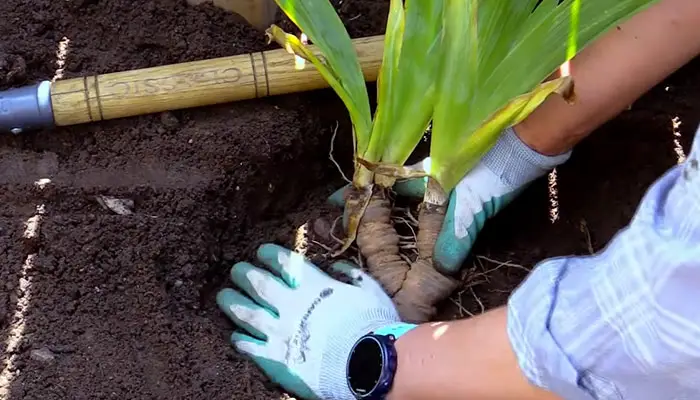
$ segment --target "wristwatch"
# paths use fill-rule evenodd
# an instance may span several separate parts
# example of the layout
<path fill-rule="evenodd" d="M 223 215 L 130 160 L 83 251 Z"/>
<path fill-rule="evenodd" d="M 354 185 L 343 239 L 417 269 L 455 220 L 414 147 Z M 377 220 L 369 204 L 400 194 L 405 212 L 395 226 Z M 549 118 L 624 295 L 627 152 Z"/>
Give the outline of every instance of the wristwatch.
<path fill-rule="evenodd" d="M 394 344 L 398 338 L 417 326 L 410 324 L 397 324 L 382 328 L 365 335 L 358 340 L 353 347 L 348 358 L 346 375 L 349 389 L 357 400 L 381 400 L 385 399 L 392 387 L 397 368 L 397 354 Z"/>

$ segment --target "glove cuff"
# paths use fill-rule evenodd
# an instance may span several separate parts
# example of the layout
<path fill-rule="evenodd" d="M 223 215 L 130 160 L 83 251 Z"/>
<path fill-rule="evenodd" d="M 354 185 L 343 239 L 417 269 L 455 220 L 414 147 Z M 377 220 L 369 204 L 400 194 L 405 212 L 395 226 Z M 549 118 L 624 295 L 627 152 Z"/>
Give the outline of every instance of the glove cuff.
<path fill-rule="evenodd" d="M 570 157 L 571 151 L 555 156 L 547 156 L 537 152 L 525 144 L 517 135 L 513 128 L 509 127 L 503 133 L 492 149 L 488 152 L 482 160 L 483 164 L 501 179 L 503 183 L 513 188 L 519 188 L 544 175 L 557 166 L 567 161 Z"/>
<path fill-rule="evenodd" d="M 346 368 L 349 356 L 353 346 L 363 336 L 371 332 L 396 324 L 400 322 L 395 310 L 384 308 L 374 308 L 348 319 L 341 320 L 328 337 L 324 353 L 322 357 L 319 380 L 319 387 L 320 397 L 324 399 L 355 400 L 348 387 Z"/>

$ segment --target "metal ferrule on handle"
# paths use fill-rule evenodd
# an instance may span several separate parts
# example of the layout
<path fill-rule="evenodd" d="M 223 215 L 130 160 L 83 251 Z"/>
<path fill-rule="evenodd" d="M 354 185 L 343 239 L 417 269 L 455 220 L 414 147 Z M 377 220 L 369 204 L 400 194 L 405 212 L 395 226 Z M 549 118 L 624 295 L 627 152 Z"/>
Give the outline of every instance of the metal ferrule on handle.
<path fill-rule="evenodd" d="M 10 132 L 14 134 L 19 134 L 25 131 L 54 127 L 54 121 L 51 100 L 51 81 L 44 81 L 34 85 L 11 89 L 0 92 L 0 132 Z"/>

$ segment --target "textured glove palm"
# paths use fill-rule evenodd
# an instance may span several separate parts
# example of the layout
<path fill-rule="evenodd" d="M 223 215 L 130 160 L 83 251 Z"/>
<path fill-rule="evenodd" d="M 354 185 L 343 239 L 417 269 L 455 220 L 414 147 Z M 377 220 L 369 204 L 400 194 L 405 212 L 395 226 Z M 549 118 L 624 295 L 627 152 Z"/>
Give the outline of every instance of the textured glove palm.
<path fill-rule="evenodd" d="M 373 279 L 353 265 L 340 262 L 332 266 L 333 273 L 341 274 L 349 280 L 347 284 L 332 278 L 298 254 L 276 245 L 266 244 L 258 249 L 258 260 L 270 268 L 272 273 L 247 263 L 238 263 L 231 270 L 232 281 L 241 291 L 226 288 L 217 295 L 217 304 L 243 332 L 233 332 L 231 340 L 236 349 L 252 358 L 271 380 L 298 396 L 308 399 L 354 399 L 347 385 L 346 364 L 351 348 L 359 338 L 370 332 L 399 322 L 399 316 L 392 302 Z"/>

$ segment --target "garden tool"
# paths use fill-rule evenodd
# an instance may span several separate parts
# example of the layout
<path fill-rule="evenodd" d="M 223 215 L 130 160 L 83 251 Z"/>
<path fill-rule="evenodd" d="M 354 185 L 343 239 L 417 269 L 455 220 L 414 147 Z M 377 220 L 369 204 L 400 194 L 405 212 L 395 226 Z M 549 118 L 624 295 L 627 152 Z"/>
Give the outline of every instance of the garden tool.
<path fill-rule="evenodd" d="M 10 132 L 17 134 L 32 130 L 80 124 L 180 109 L 210 105 L 327 88 L 328 84 L 312 64 L 282 49 L 266 51 L 185 63 L 75 78 L 55 81 L 44 81 L 30 86 L 15 88 L 0 92 L 0 132 Z M 353 40 L 367 82 L 376 81 L 382 59 L 384 36 L 380 35 Z M 308 46 L 318 57 L 322 57 L 317 48 L 312 45 Z"/>

